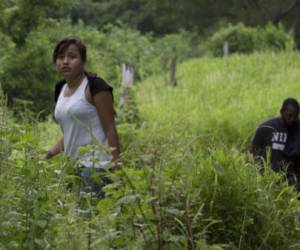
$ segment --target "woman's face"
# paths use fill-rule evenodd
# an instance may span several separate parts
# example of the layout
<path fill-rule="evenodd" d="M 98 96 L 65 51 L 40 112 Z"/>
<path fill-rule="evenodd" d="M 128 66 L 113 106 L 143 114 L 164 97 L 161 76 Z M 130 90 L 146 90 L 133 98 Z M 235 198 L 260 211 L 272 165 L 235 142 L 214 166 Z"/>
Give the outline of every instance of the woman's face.
<path fill-rule="evenodd" d="M 84 64 L 81 57 L 78 47 L 74 44 L 70 44 L 66 49 L 59 54 L 56 60 L 56 67 L 58 72 L 63 76 L 66 81 L 75 79 L 80 75 L 84 73 Z"/>

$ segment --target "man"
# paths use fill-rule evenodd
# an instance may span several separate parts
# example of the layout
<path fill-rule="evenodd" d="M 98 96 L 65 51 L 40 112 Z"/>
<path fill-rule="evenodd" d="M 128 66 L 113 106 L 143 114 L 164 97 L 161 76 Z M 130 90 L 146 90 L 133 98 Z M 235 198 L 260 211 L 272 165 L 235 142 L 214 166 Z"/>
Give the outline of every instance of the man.
<path fill-rule="evenodd" d="M 284 171 L 287 173 L 287 177 L 290 184 L 295 184 L 294 171 L 294 159 L 293 155 L 295 140 L 297 134 L 299 111 L 299 104 L 297 100 L 293 98 L 287 98 L 283 103 L 280 112 L 280 116 L 269 120 L 262 123 L 258 128 L 253 138 L 251 147 L 250 152 L 261 160 L 270 160 L 271 167 L 275 172 Z M 263 167 L 260 171 L 263 172 Z"/>

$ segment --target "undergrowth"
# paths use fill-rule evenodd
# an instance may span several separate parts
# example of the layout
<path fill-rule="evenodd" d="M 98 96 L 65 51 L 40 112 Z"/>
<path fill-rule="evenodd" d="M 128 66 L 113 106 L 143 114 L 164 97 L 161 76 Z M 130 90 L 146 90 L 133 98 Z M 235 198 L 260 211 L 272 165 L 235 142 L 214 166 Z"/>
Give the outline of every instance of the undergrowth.
<path fill-rule="evenodd" d="M 5 104 L 5 98 L 1 94 L 0 145 L 0 249 L 181 249 L 215 250 L 220 249 L 296 249 L 300 249 L 300 208 L 297 193 L 287 184 L 283 175 L 273 173 L 267 165 L 265 175 L 260 175 L 255 162 L 247 150 L 252 133 L 260 120 L 276 114 L 282 98 L 298 91 L 296 68 L 298 55 L 260 55 L 256 54 L 248 57 L 236 56 L 225 61 L 204 59 L 183 64 L 179 70 L 180 81 L 176 89 L 163 88 L 163 77 L 148 79 L 136 91 L 140 117 L 139 125 L 132 123 L 122 123 L 118 125 L 122 146 L 122 160 L 124 167 L 115 174 L 108 173 L 103 174 L 111 179 L 111 183 L 105 186 L 105 198 L 99 199 L 77 192 L 76 186 L 79 180 L 72 162 L 60 155 L 50 160 L 43 159 L 43 152 L 60 133 L 51 120 L 39 124 L 33 116 L 25 116 L 17 121 L 12 118 Z M 267 61 L 278 63 L 282 59 L 287 67 L 276 71 Z M 280 87 L 285 72 L 289 72 L 287 90 Z"/>

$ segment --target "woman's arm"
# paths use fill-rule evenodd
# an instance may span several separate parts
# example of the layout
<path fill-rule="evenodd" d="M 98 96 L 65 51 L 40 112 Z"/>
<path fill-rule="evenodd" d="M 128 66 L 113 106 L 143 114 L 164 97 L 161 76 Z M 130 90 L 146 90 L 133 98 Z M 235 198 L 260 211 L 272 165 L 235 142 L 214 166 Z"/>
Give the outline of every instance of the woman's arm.
<path fill-rule="evenodd" d="M 113 148 L 112 154 L 114 162 L 114 166 L 112 170 L 116 170 L 119 166 L 120 162 L 119 163 L 120 155 L 120 148 L 119 139 L 115 123 L 115 112 L 113 106 L 113 101 L 111 93 L 107 91 L 102 91 L 92 96 L 92 101 L 95 106 L 105 133 L 109 146 Z"/>
<path fill-rule="evenodd" d="M 63 141 L 63 137 L 61 137 L 61 139 L 48 150 L 45 157 L 47 159 L 51 158 L 56 155 L 62 151 L 63 151 L 64 147 Z"/>

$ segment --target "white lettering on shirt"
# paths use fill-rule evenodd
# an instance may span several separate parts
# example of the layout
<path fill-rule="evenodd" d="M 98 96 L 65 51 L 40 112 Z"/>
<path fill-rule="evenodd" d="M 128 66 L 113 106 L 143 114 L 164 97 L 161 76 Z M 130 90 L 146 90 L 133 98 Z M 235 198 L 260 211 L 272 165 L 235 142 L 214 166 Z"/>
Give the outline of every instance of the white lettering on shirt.
<path fill-rule="evenodd" d="M 287 139 L 287 133 L 277 132 L 273 132 L 272 141 L 273 142 L 277 142 L 286 143 Z"/>
<path fill-rule="evenodd" d="M 283 151 L 285 149 L 285 145 L 283 144 L 277 143 L 273 142 L 275 143 L 272 143 L 272 149 L 274 150 L 278 150 Z"/>

